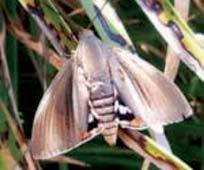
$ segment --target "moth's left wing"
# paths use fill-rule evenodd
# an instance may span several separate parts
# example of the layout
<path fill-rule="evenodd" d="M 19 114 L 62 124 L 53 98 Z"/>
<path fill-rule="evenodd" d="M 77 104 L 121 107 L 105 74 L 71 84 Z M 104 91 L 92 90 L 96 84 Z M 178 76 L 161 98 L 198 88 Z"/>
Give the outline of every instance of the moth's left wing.
<path fill-rule="evenodd" d="M 48 89 L 44 95 L 37 110 L 34 121 L 32 132 L 31 146 L 33 157 L 36 159 L 48 159 L 63 153 L 67 152 L 92 139 L 92 138 L 100 133 L 100 129 L 96 128 L 89 131 L 87 126 L 88 124 L 87 118 L 88 114 L 87 110 L 81 111 L 84 109 L 80 107 L 81 102 L 83 102 L 73 101 L 73 99 L 78 99 L 73 97 L 73 66 L 71 61 L 69 60 L 63 67 L 56 76 Z M 76 112 L 77 109 L 73 109 L 73 107 L 78 107 L 81 112 Z M 87 102 L 83 96 L 81 96 L 83 101 Z M 75 102 L 78 103 L 74 105 Z"/>
<path fill-rule="evenodd" d="M 166 79 L 164 75 L 157 69 L 143 60 L 127 51 L 119 48 L 113 48 L 110 52 L 109 63 L 113 80 L 115 84 L 121 98 L 126 105 L 130 107 L 133 112 L 135 116 L 139 116 L 148 126 L 159 125 L 165 125 L 170 123 L 182 121 L 184 117 L 192 116 L 192 110 L 186 99 L 178 88 L 173 83 Z"/>

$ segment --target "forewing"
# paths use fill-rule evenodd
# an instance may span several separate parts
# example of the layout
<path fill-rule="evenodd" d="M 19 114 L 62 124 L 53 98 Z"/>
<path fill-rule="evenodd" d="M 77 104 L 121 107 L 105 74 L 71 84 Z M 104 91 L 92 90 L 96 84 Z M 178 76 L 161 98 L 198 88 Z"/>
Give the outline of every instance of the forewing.
<path fill-rule="evenodd" d="M 186 99 L 178 88 L 173 83 L 166 79 L 164 75 L 160 71 L 137 56 L 132 54 L 127 51 L 118 48 L 114 48 L 111 52 L 109 61 L 113 80 L 116 85 L 118 91 L 120 96 L 126 105 L 128 105 L 135 115 L 138 116 L 144 120 L 148 126 L 155 124 L 160 124 L 164 125 L 170 123 L 177 122 L 183 120 L 183 117 L 187 117 L 192 114 L 192 110 L 188 103 Z"/>
<path fill-rule="evenodd" d="M 86 119 L 80 119 L 80 117 L 87 117 L 87 113 L 84 112 L 79 115 L 74 114 L 73 110 L 72 91 L 72 75 L 73 71 L 72 62 L 68 61 L 65 65 L 59 72 L 56 76 L 48 89 L 44 95 L 37 110 L 37 112 L 34 121 L 32 132 L 32 137 L 31 144 L 33 156 L 36 159 L 47 159 L 70 150 L 84 142 L 93 135 L 89 135 L 86 131 Z"/>
<path fill-rule="evenodd" d="M 80 130 L 84 131 L 88 129 L 88 117 L 87 113 L 89 113 L 89 108 L 88 104 L 89 98 L 89 92 L 87 87 L 86 80 L 83 70 L 83 69 L 80 64 L 81 62 L 77 60 L 80 60 L 80 56 L 77 55 L 81 55 L 80 54 L 80 48 L 78 48 L 76 57 L 74 58 L 76 64 L 73 66 L 74 70 L 73 75 L 74 73 L 73 82 L 73 101 L 77 101 L 73 103 L 73 109 L 75 114 L 78 118 L 81 124 L 80 124 L 82 129 Z"/>

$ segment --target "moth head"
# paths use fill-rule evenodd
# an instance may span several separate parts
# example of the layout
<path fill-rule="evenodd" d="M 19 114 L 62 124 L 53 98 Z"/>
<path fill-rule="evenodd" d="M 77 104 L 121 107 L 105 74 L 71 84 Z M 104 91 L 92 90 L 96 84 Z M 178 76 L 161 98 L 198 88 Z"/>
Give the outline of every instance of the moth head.
<path fill-rule="evenodd" d="M 88 29 L 84 29 L 79 35 L 80 40 L 87 39 L 89 37 L 93 37 L 94 35 L 92 31 Z"/>

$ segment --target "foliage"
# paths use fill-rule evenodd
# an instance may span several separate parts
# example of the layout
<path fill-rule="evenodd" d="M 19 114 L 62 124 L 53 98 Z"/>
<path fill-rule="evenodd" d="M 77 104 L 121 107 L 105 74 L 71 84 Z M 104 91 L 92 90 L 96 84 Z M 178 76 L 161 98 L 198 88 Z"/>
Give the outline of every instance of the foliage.
<path fill-rule="evenodd" d="M 38 163 L 30 159 L 29 155 L 25 156 L 27 151 L 15 144 L 23 141 L 18 139 L 20 134 L 16 135 L 15 128 L 20 129 L 23 125 L 23 130 L 20 131 L 26 134 L 21 136 L 25 140 L 29 139 L 31 135 L 31 127 L 35 111 L 44 91 L 47 87 L 57 71 L 42 58 L 43 50 L 39 51 L 44 45 L 48 43 L 33 19 L 22 7 L 16 0 L 2 0 L 0 8 L 1 12 L 4 11 L 4 15 L 6 22 L 6 43 L 0 45 L 5 47 L 12 85 L 13 87 L 6 85 L 4 67 L 0 59 L 0 96 L 3 101 L 1 101 L 0 114 L 0 169 L 5 170 L 8 165 L 5 159 L 6 152 L 13 164 L 18 164 L 20 169 L 25 169 L 27 160 L 33 163 L 29 166 L 37 169 Z M 184 64 L 181 64 L 176 80 L 176 83 L 188 99 L 194 110 L 195 116 L 181 123 L 168 126 L 165 129 L 173 151 L 177 156 L 186 162 L 194 169 L 204 169 L 204 107 L 203 102 L 204 92 L 203 94 L 204 85 L 195 74 L 190 71 Z M 128 40 L 129 46 L 124 48 L 129 48 L 134 51 L 135 50 L 145 59 L 157 67 L 163 70 L 167 46 L 164 40 L 149 21 L 141 9 L 133 0 L 119 1 L 113 0 L 112 4 L 122 20 L 126 30 L 121 30 L 125 35 L 127 31 L 129 36 Z M 97 138 L 70 153 L 67 155 L 92 165 L 86 169 L 140 169 L 142 164 L 143 159 L 132 151 L 126 148 L 122 141 L 119 141 L 116 147 L 108 147 L 100 137 Z M 68 22 L 73 35 L 77 37 L 78 29 L 82 27 L 86 28 L 90 23 L 84 11 L 78 1 L 70 0 L 55 0 L 55 7 L 60 11 L 60 15 L 64 16 L 66 22 Z M 198 10 L 196 3 L 192 3 L 190 7 L 190 12 L 188 24 L 196 32 L 202 32 L 204 29 L 204 19 L 202 11 Z M 11 127 L 16 123 L 11 123 L 5 113 L 4 104 L 8 112 L 12 115 L 11 119 L 19 120 L 15 116 L 15 111 L 9 95 L 9 89 L 12 88 L 16 103 L 18 107 L 18 113 L 23 123 L 16 124 L 16 127 Z M 79 166 L 62 163 L 50 163 L 42 162 L 43 169 L 58 169 L 62 170 L 69 169 L 79 169 Z M 19 38 L 18 34 L 12 29 L 14 20 L 17 27 L 20 31 L 28 32 L 30 37 L 29 39 L 26 34 Z M 73 41 L 68 43 L 69 48 L 69 52 L 75 48 L 77 42 Z M 52 63 L 63 64 L 58 60 L 50 60 L 45 54 L 43 57 Z M 113 31 L 117 30 L 113 22 L 109 21 L 110 26 Z M 95 27 L 102 39 L 106 41 L 107 37 L 103 39 L 103 34 Z M 92 17 L 91 22 L 97 22 L 97 18 Z M 12 20 L 12 25 L 9 21 L 8 15 Z M 1 19 L 0 24 L 3 25 L 3 19 Z M 51 52 L 55 52 L 50 45 Z M 157 169 L 152 165 L 150 169 Z M 31 44 L 31 40 L 37 44 Z"/>

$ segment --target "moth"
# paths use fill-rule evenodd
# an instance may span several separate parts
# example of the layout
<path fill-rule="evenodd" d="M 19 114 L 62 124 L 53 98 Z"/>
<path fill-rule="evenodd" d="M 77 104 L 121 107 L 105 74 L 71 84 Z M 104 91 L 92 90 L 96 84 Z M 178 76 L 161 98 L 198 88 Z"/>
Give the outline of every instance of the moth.
<path fill-rule="evenodd" d="M 186 99 L 177 86 L 165 78 L 163 74 L 156 68 L 137 56 L 119 47 L 108 47 L 103 43 L 89 30 L 84 30 L 81 35 L 75 56 L 67 61 L 63 67 L 58 73 L 45 93 L 38 107 L 34 120 L 32 132 L 31 147 L 34 159 L 47 159 L 69 151 L 83 144 L 101 134 L 109 145 L 115 145 L 117 140 L 117 132 L 119 128 L 126 128 L 135 130 L 139 130 L 147 128 L 153 129 L 159 125 L 166 125 L 170 123 L 182 121 L 183 119 L 192 115 L 192 110 Z"/>

